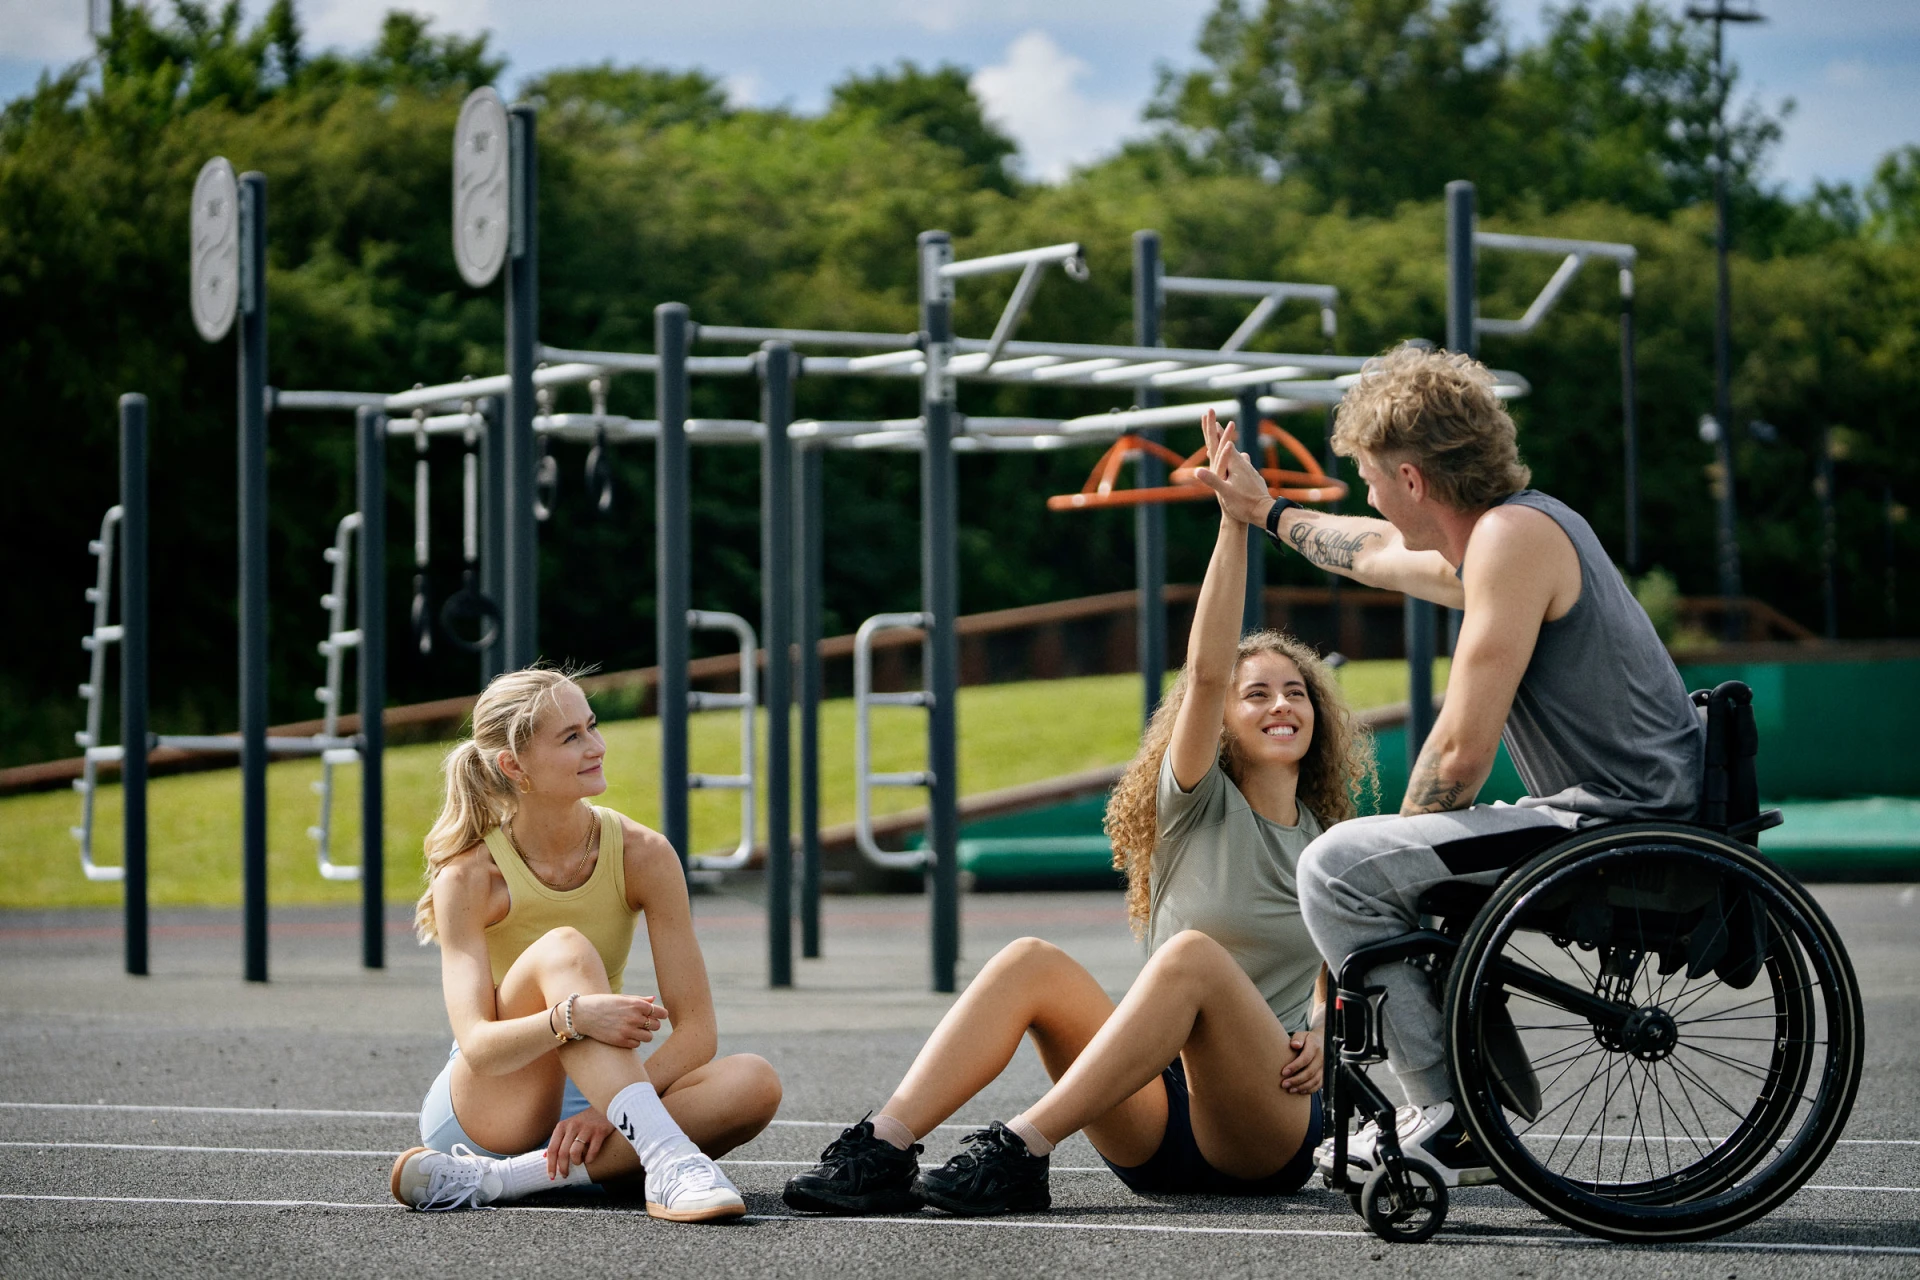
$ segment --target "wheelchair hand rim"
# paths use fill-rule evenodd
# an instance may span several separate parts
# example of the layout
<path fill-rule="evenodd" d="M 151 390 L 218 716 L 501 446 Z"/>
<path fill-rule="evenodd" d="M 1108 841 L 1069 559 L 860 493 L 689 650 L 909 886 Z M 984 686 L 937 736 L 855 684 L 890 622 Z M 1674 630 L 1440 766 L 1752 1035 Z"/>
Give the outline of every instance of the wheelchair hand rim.
<path fill-rule="evenodd" d="M 1536 1207 L 1575 1227 L 1615 1239 L 1683 1239 L 1718 1234 L 1764 1214 L 1789 1197 L 1823 1160 L 1843 1126 L 1857 1090 L 1862 1044 L 1857 986 L 1836 934 L 1813 900 L 1752 851 L 1708 832 L 1655 823 L 1585 832 L 1541 854 L 1501 886 L 1466 936 L 1449 985 L 1446 1030 L 1456 1089 L 1467 1126 L 1502 1179 Z M 1553 888 L 1591 873 L 1604 862 L 1618 865 L 1623 857 L 1688 857 L 1762 895 L 1772 926 L 1784 934 L 1788 953 L 1819 968 L 1818 993 L 1804 1001 L 1825 1017 L 1825 1040 L 1810 1056 L 1823 1057 L 1811 1099 L 1805 1092 L 1809 1071 L 1799 1071 L 1792 1098 L 1757 1157 L 1711 1193 L 1661 1204 L 1598 1192 L 1605 1183 L 1584 1183 L 1541 1164 L 1523 1144 L 1474 1058 L 1473 1036 L 1481 1010 L 1499 987 L 1490 969 L 1525 914 Z M 1775 941 L 1765 968 L 1769 983 L 1777 984 Z M 1783 1146 L 1776 1139 L 1797 1117 L 1799 1129 Z M 1730 1146 L 1743 1137 L 1738 1129 L 1714 1147 Z M 1750 1120 L 1768 1100 L 1762 1096 L 1746 1114 Z"/>

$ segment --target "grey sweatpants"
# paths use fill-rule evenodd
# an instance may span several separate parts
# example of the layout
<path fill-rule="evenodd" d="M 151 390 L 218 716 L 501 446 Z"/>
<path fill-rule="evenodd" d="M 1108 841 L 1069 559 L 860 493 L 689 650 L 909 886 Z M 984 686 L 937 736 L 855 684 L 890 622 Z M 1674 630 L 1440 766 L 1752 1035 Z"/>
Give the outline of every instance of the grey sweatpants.
<path fill-rule="evenodd" d="M 1500 804 L 1411 817 L 1384 815 L 1341 822 L 1310 843 L 1298 859 L 1297 890 L 1304 920 L 1317 948 L 1337 976 L 1345 957 L 1362 946 L 1391 939 L 1418 927 L 1417 900 L 1430 887 L 1449 879 L 1490 886 L 1499 879 L 1501 868 L 1463 873 L 1450 869 L 1437 847 L 1465 847 L 1456 843 L 1530 828 L 1553 827 L 1572 831 L 1583 815 L 1551 808 Z M 1388 989 L 1383 1009 L 1388 1062 L 1409 1103 L 1426 1107 L 1452 1095 L 1441 1037 L 1441 1014 L 1426 976 L 1401 962 L 1376 968 L 1369 981 Z"/>

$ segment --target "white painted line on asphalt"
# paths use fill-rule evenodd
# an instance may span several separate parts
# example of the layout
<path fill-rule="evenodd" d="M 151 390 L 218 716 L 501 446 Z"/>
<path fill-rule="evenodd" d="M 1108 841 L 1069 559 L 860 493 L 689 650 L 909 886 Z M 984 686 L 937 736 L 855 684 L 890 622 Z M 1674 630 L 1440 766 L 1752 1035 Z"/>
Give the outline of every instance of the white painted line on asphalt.
<path fill-rule="evenodd" d="M 0 1142 L 0 1148 L 69 1149 L 186 1153 L 315 1156 L 328 1156 L 391 1159 L 400 1155 L 398 1151 L 334 1149 L 272 1148 L 157 1144 L 51 1141 L 39 1142 L 11 1140 Z"/>
<path fill-rule="evenodd" d="M 0 1109 L 104 1111 L 114 1112 L 211 1114 L 313 1118 L 386 1119 L 417 1120 L 420 1112 L 293 1109 L 279 1108 L 81 1103 L 0 1102 Z"/>
<path fill-rule="evenodd" d="M 887 1217 L 853 1218 L 785 1214 L 781 1215 L 747 1215 L 738 1221 L 820 1223 L 859 1226 L 901 1225 L 928 1228 L 977 1228 L 1011 1230 L 1108 1232 L 1155 1235 L 1208 1235 L 1246 1237 L 1301 1237 L 1374 1240 L 1369 1231 L 1329 1229 L 1185 1226 L 1158 1224 L 1073 1223 L 942 1217 Z M 299 1200 L 231 1200 L 204 1198 L 116 1197 L 45 1194 L 0 1193 L 0 1201 L 159 1205 L 390 1210 L 411 1211 L 396 1203 L 340 1202 Z M 1753 1253 L 1785 1252 L 1920 1257 L 1920 1247 L 1824 1244 L 1768 1241 L 1703 1241 L 1639 1247 L 1681 1250 L 1714 1250 Z M 1606 1246 L 1614 1242 L 1577 1236 L 1491 1236 L 1468 1232 L 1451 1232 L 1435 1237 L 1435 1242 L 1458 1245 L 1491 1245 L 1519 1247 Z M 612 1214 L 634 1217 L 642 1210 L 589 1207 L 511 1205 L 488 1210 L 509 1213 Z"/>
<path fill-rule="evenodd" d="M 169 1105 L 19 1102 L 0 1101 L 0 1109 L 145 1112 L 355 1119 L 418 1120 L 418 1111 L 324 1110 L 269 1107 L 263 1108 Z M 1875 1146 L 1920 1147 L 1920 1139 L 1842 1139 L 1836 1141 L 1836 1146 Z M 839 1130 L 848 1126 L 836 1121 L 775 1119 L 770 1126 Z M 985 1126 L 977 1124 L 947 1123 L 935 1127 L 942 1130 L 969 1131 Z M 1609 1136 L 1608 1141 L 1625 1141 L 1629 1139 Z M 1667 1138 L 1671 1142 L 1684 1142 L 1682 1138 Z"/>

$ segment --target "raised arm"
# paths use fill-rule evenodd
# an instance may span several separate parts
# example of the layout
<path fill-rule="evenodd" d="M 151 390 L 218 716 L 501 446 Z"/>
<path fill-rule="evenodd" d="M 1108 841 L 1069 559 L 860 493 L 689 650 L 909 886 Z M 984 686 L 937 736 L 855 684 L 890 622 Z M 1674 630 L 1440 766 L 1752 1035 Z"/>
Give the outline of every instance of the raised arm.
<path fill-rule="evenodd" d="M 1217 760 L 1226 702 L 1229 695 L 1243 612 L 1247 563 L 1245 523 L 1229 514 L 1224 501 L 1217 539 L 1202 586 L 1189 636 L 1186 669 L 1187 692 L 1177 715 L 1169 749 L 1175 780 L 1183 791 L 1192 791 Z M 1211 467 L 1232 475 L 1252 465 L 1236 452 L 1210 409 L 1202 420 L 1208 439 Z"/>
<path fill-rule="evenodd" d="M 1523 508 L 1497 508 L 1481 518 L 1468 548 L 1464 569 L 1466 607 L 1450 670 L 1445 703 L 1416 761 L 1401 809 L 1403 816 L 1460 809 L 1473 804 L 1496 759 L 1501 732 L 1538 638 L 1539 629 L 1567 588 L 1566 577 L 1570 566 L 1574 593 L 1578 593 L 1579 569 L 1570 544 L 1549 518 Z"/>
<path fill-rule="evenodd" d="M 1375 518 L 1336 515 L 1294 506 L 1281 514 L 1279 539 L 1317 566 L 1374 587 L 1397 591 L 1454 608 L 1461 608 L 1464 594 L 1452 568 L 1437 551 L 1410 551 L 1398 531 L 1390 522 Z M 1274 503 L 1252 459 L 1233 444 L 1230 430 L 1221 429 L 1210 412 L 1202 422 L 1211 461 L 1230 456 L 1236 464 L 1230 474 L 1211 464 L 1195 474 L 1217 493 L 1223 512 L 1245 524 L 1263 528 Z"/>
<path fill-rule="evenodd" d="M 644 914 L 660 1001 L 670 1012 L 672 1035 L 649 1056 L 646 1065 L 648 1077 L 663 1095 L 679 1077 L 711 1061 L 717 1050 L 717 1021 L 708 976 L 695 934 L 685 879 L 675 851 L 663 835 L 624 818 L 625 877 L 630 905 Z"/>

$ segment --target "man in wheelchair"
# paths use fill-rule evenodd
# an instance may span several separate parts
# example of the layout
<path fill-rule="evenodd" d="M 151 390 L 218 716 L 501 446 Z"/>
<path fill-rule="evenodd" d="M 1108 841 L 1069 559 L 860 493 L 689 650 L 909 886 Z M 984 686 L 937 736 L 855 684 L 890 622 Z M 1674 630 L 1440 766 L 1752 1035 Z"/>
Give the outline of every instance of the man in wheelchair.
<path fill-rule="evenodd" d="M 1339 407 L 1333 447 L 1355 461 L 1380 519 L 1336 516 L 1269 499 L 1250 459 L 1234 458 L 1224 474 L 1202 474 L 1235 516 L 1258 524 L 1320 568 L 1463 611 L 1444 706 L 1419 755 L 1399 813 L 1343 822 L 1312 843 L 1300 857 L 1298 887 L 1305 921 L 1322 955 L 1336 968 L 1353 952 L 1418 928 L 1423 896 L 1450 882 L 1492 886 L 1505 870 L 1586 825 L 1623 820 L 1691 820 L 1700 799 L 1704 730 L 1675 666 L 1586 520 L 1559 500 L 1527 487 L 1530 475 L 1517 450 L 1516 432 L 1485 367 L 1465 356 L 1407 344 L 1371 362 Z M 1371 980 L 1387 989 L 1382 1011 L 1387 1061 L 1408 1102 L 1394 1119 L 1400 1147 L 1457 1187 L 1495 1180 L 1456 1116 L 1434 990 L 1425 973 L 1402 962 L 1375 968 Z M 1530 793 L 1516 805 L 1474 803 L 1503 739 Z M 1349 1142 L 1347 1163 L 1361 1177 L 1373 1166 L 1380 1132 L 1371 1124 Z M 1318 1153 L 1323 1169 L 1332 1166 L 1331 1138 Z"/>

